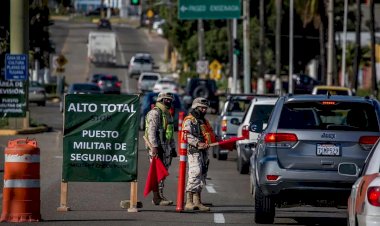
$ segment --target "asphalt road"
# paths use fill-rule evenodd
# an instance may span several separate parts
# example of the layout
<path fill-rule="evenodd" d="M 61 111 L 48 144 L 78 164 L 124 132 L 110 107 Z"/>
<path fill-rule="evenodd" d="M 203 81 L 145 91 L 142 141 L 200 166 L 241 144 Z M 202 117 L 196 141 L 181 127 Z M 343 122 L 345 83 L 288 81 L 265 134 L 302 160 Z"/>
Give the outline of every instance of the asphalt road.
<path fill-rule="evenodd" d="M 41 153 L 40 163 L 41 185 L 40 189 L 41 197 L 41 211 L 42 221 L 36 224 L 53 225 L 169 225 L 212 225 L 216 224 L 235 225 L 253 225 L 253 199 L 249 191 L 249 176 L 238 174 L 236 168 L 236 153 L 231 152 L 227 161 L 211 160 L 206 189 L 202 192 L 202 200 L 211 205 L 211 211 L 207 213 L 191 212 L 176 212 L 176 205 L 164 207 L 154 206 L 151 202 L 151 196 L 144 197 L 143 192 L 149 163 L 142 139 L 142 131 L 139 135 L 138 162 L 138 200 L 142 202 L 143 206 L 137 213 L 131 213 L 120 207 L 120 201 L 130 199 L 130 183 L 68 182 L 68 205 L 72 211 L 64 212 L 56 212 L 60 204 L 60 193 L 63 151 L 62 144 L 62 115 L 59 111 L 59 104 L 49 102 L 46 107 L 30 106 L 31 118 L 40 123 L 44 123 L 51 127 L 51 132 L 30 135 L 4 136 L 0 137 L 0 161 L 4 163 L 4 151 L 8 141 L 18 138 L 33 138 L 37 140 Z M 106 71 L 108 73 L 117 74 L 124 84 L 124 92 L 131 93 L 136 92 L 136 81 L 128 78 L 125 67 L 126 63 L 135 52 L 144 51 L 152 52 L 156 61 L 160 61 L 165 42 L 161 38 L 150 36 L 142 29 L 135 29 L 127 26 L 115 27 L 121 44 L 118 53 L 118 67 L 110 68 L 98 68 L 88 64 L 86 57 L 86 40 L 88 32 L 96 27 L 92 24 L 69 24 L 65 22 L 58 22 L 51 28 L 57 45 L 57 49 L 61 49 L 69 61 L 66 67 L 66 82 L 81 82 L 94 72 Z M 274 225 L 306 225 L 310 226 L 325 225 L 346 225 L 345 209 L 304 207 L 296 207 L 294 208 L 278 209 Z M 166 180 L 165 195 L 176 203 L 179 159 L 175 158 L 169 171 L 170 175 Z M 209 119 L 214 120 L 215 116 L 210 114 Z M 4 185 L 1 179 L 0 186 Z"/>

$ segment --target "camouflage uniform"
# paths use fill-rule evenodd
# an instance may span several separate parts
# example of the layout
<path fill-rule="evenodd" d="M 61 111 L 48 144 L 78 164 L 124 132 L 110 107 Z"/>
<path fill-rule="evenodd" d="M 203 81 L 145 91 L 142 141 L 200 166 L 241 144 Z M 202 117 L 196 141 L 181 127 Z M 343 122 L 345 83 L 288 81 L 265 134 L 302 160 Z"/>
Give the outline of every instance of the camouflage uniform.
<path fill-rule="evenodd" d="M 173 122 L 173 118 L 170 113 L 168 109 L 162 103 L 157 101 L 156 106 L 151 110 L 147 113 L 146 120 L 146 124 L 145 135 L 153 148 L 158 148 L 157 157 L 163 162 L 164 166 L 168 169 L 171 164 L 172 158 L 172 153 L 175 148 L 175 143 L 173 135 L 168 137 L 167 136 L 167 132 L 170 126 L 170 130 L 174 131 Z M 168 201 L 163 195 L 164 184 L 164 180 L 160 181 L 158 188 L 159 196 L 160 200 Z M 153 156 L 152 151 L 147 147 L 149 154 L 150 162 Z M 156 204 L 161 202 L 158 201 L 153 201 Z M 173 203 L 171 200 L 169 205 Z M 155 197 L 158 194 L 154 193 Z M 153 199 L 158 199 L 157 197 Z"/>
<path fill-rule="evenodd" d="M 182 127 L 182 131 L 186 136 L 188 144 L 187 154 L 188 158 L 188 178 L 186 188 L 186 199 L 185 210 L 193 210 L 208 211 L 211 209 L 203 205 L 201 201 L 201 192 L 206 183 L 206 179 L 209 161 L 208 156 L 208 152 L 209 144 L 215 139 L 215 135 L 213 132 L 209 122 L 204 117 L 210 104 L 208 100 L 204 98 L 195 98 L 192 105 L 192 110 L 189 115 L 185 117 Z"/>
<path fill-rule="evenodd" d="M 171 164 L 171 150 L 175 148 L 175 142 L 173 136 L 171 140 L 166 140 L 165 133 L 166 132 L 163 125 L 165 118 L 163 121 L 163 114 L 166 119 L 168 124 L 173 124 L 173 119 L 169 112 L 164 111 L 163 112 L 161 108 L 162 113 L 157 109 L 160 105 L 160 103 L 157 103 L 157 106 L 147 113 L 146 120 L 147 124 L 146 128 L 147 137 L 153 147 L 158 147 L 160 150 L 158 156 L 161 160 L 167 169 L 168 169 Z M 152 156 L 151 150 L 149 150 L 149 156 Z"/>
<path fill-rule="evenodd" d="M 207 173 L 206 170 L 208 159 L 208 154 L 207 150 L 198 150 L 197 143 L 201 142 L 205 142 L 205 141 L 202 135 L 199 123 L 195 120 L 188 119 L 183 122 L 183 131 L 190 131 L 187 133 L 188 149 L 187 155 L 188 157 L 188 180 L 186 188 L 186 191 L 196 193 L 201 192 L 206 183 L 206 177 Z"/>

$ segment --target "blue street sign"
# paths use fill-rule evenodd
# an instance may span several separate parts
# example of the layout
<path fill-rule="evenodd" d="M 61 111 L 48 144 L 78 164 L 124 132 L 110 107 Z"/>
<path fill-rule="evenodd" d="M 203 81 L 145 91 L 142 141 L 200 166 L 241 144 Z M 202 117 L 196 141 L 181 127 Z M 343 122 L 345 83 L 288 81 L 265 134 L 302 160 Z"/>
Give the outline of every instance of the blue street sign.
<path fill-rule="evenodd" d="M 5 69 L 6 67 L 5 74 L 5 79 L 8 80 L 27 80 L 28 78 L 28 55 L 26 54 L 6 54 L 5 59 Z"/>

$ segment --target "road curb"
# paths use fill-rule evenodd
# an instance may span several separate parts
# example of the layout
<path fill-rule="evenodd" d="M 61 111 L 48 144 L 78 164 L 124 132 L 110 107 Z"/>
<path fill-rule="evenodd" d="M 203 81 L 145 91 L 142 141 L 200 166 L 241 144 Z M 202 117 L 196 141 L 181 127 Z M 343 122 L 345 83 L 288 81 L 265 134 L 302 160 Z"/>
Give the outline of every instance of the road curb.
<path fill-rule="evenodd" d="M 46 126 L 39 126 L 37 127 L 29 127 L 31 128 L 17 130 L 7 129 L 0 130 L 0 136 L 8 136 L 20 134 L 32 134 L 46 132 L 50 129 Z"/>

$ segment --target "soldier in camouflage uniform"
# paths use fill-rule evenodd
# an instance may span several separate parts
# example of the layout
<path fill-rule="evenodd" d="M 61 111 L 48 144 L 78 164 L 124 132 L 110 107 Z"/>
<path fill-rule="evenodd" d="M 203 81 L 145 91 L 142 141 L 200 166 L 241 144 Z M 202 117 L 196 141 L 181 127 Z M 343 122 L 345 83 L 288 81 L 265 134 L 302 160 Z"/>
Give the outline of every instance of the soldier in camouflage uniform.
<path fill-rule="evenodd" d="M 185 210 L 193 210 L 208 211 L 211 209 L 203 205 L 201 201 L 201 192 L 206 183 L 206 178 L 209 160 L 208 157 L 208 152 L 209 144 L 215 142 L 216 139 L 210 124 L 205 116 L 210 105 L 209 100 L 200 97 L 195 99 L 192 104 L 191 111 L 184 119 L 182 128 L 184 134 L 187 138 L 188 144 L 187 157 L 188 155 L 188 177 L 186 189 L 186 201 Z"/>
<path fill-rule="evenodd" d="M 145 136 L 151 144 L 152 149 L 148 148 L 149 152 L 149 156 L 150 160 L 155 157 L 158 157 L 163 163 L 168 170 L 172 160 L 172 157 L 176 157 L 175 144 L 173 135 L 174 131 L 173 118 L 169 111 L 171 107 L 174 100 L 173 94 L 161 92 L 158 96 L 155 107 L 148 112 L 146 118 Z M 157 189 L 153 189 L 153 204 L 167 206 L 165 205 L 170 205 L 174 202 L 165 198 L 163 194 L 164 184 L 164 179 L 159 184 Z"/>

